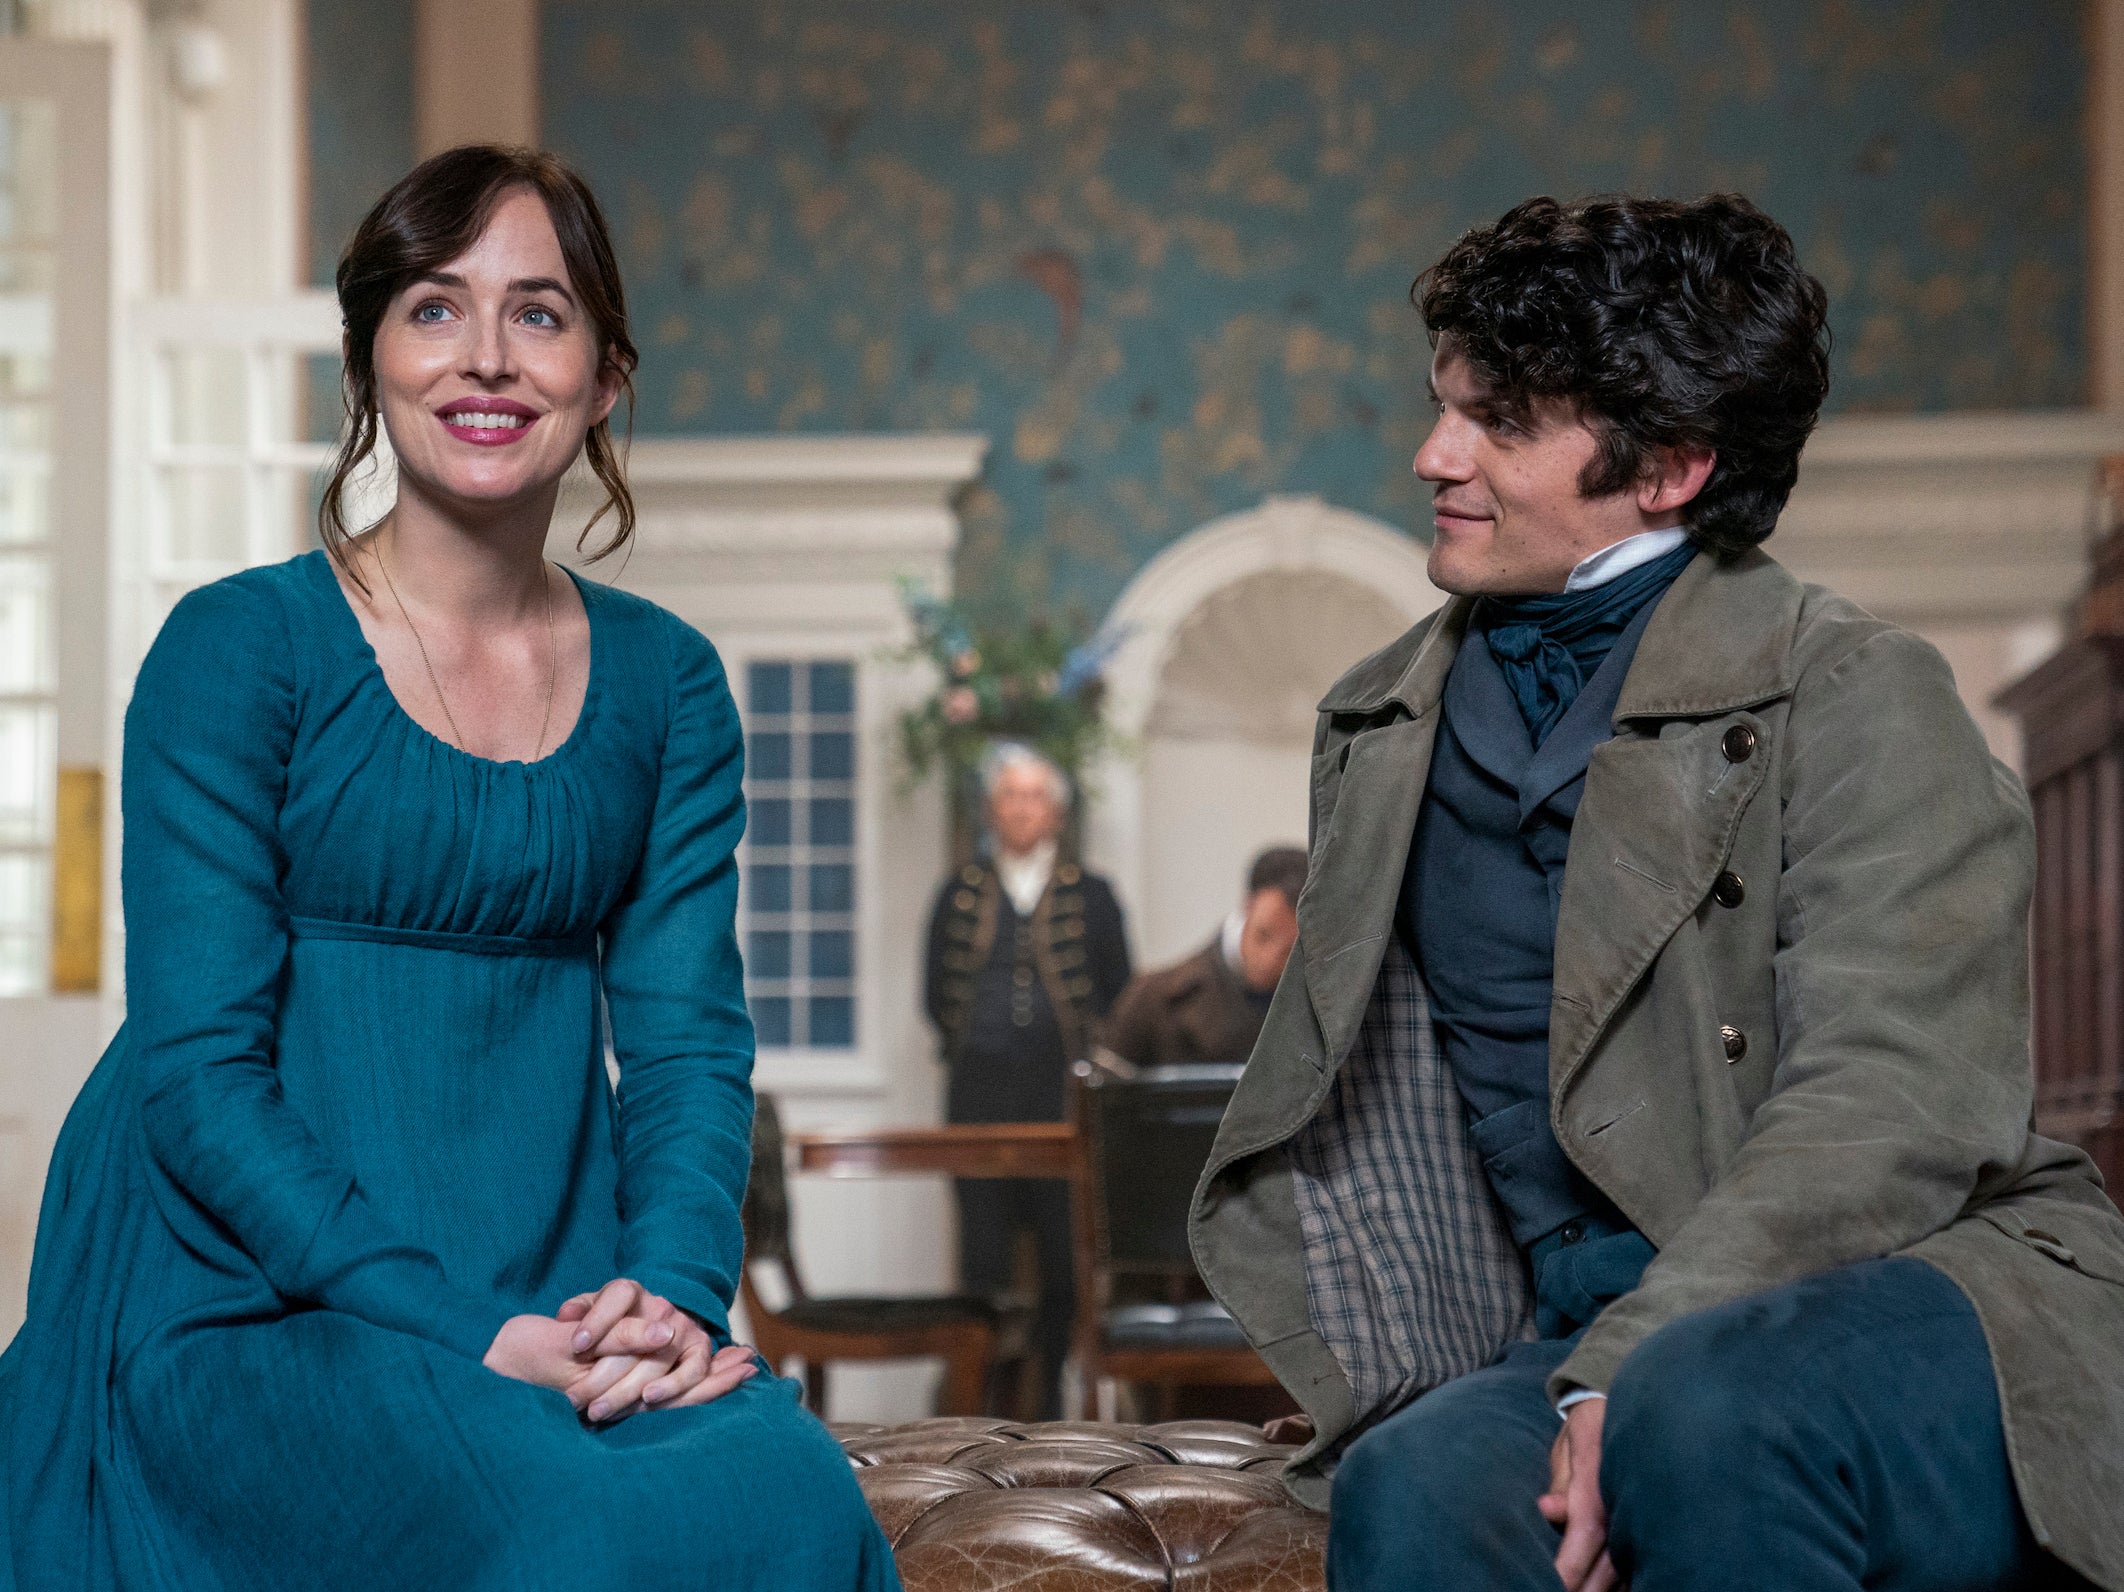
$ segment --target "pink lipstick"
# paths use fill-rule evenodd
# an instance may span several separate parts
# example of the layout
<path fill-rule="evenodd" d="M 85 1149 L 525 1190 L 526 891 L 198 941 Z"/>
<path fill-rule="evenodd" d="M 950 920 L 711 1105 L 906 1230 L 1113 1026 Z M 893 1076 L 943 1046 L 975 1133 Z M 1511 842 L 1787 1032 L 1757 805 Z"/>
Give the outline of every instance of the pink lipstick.
<path fill-rule="evenodd" d="M 522 440 L 540 417 L 538 412 L 516 401 L 495 397 L 467 397 L 447 403 L 435 412 L 447 431 L 460 440 L 479 446 L 503 446 Z"/>

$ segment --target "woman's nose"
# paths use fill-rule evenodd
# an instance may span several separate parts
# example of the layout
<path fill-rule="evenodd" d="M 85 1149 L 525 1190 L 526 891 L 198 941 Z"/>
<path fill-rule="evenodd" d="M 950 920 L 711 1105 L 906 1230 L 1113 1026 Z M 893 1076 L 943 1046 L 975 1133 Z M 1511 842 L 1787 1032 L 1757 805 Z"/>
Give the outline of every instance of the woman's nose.
<path fill-rule="evenodd" d="M 510 361 L 507 339 L 504 328 L 499 321 L 479 318 L 472 322 L 470 347 L 467 351 L 467 374 L 486 381 L 496 380 L 507 373 Z"/>

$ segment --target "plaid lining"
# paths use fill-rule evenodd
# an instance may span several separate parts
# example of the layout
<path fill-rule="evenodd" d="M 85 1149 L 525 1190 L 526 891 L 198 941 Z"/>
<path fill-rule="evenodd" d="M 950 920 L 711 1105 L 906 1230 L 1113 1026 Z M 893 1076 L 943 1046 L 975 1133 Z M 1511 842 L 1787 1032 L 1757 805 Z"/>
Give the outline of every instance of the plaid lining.
<path fill-rule="evenodd" d="M 1531 1334 L 1531 1290 L 1527 1271 L 1467 1134 L 1463 1103 L 1435 1042 L 1422 976 L 1397 936 L 1392 935 L 1358 1036 L 1322 1108 L 1288 1144 L 1305 1250 L 1305 1273 L 1310 1319 L 1350 1379 L 1356 1417 L 1338 1447 L 1431 1388 L 1489 1364 L 1509 1342 Z"/>

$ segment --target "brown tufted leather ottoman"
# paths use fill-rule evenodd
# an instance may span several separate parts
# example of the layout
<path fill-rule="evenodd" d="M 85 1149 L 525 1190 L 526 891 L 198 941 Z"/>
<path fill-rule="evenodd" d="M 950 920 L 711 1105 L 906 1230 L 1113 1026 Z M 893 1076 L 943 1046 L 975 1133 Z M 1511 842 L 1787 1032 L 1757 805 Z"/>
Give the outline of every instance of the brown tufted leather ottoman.
<path fill-rule="evenodd" d="M 1305 1509 L 1287 1494 L 1277 1473 L 1294 1448 L 1268 1443 L 1256 1428 L 1225 1421 L 1184 1421 L 1148 1426 L 1078 1423 L 1015 1424 L 988 1418 L 940 1418 L 891 1427 L 836 1424 L 831 1428 L 856 1468 L 861 1489 L 889 1539 L 907 1592 L 1110 1592 L 1169 1589 L 1179 1592 L 1322 1592 L 1327 1516 Z"/>

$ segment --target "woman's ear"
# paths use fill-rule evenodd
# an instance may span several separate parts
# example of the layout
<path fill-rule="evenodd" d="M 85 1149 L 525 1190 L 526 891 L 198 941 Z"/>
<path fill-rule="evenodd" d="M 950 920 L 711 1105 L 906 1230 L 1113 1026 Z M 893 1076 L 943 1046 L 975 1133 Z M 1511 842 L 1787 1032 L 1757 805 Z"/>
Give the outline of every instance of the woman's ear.
<path fill-rule="evenodd" d="M 601 361 L 597 382 L 598 394 L 592 421 L 593 427 L 608 419 L 624 388 L 626 376 L 611 359 Z"/>

